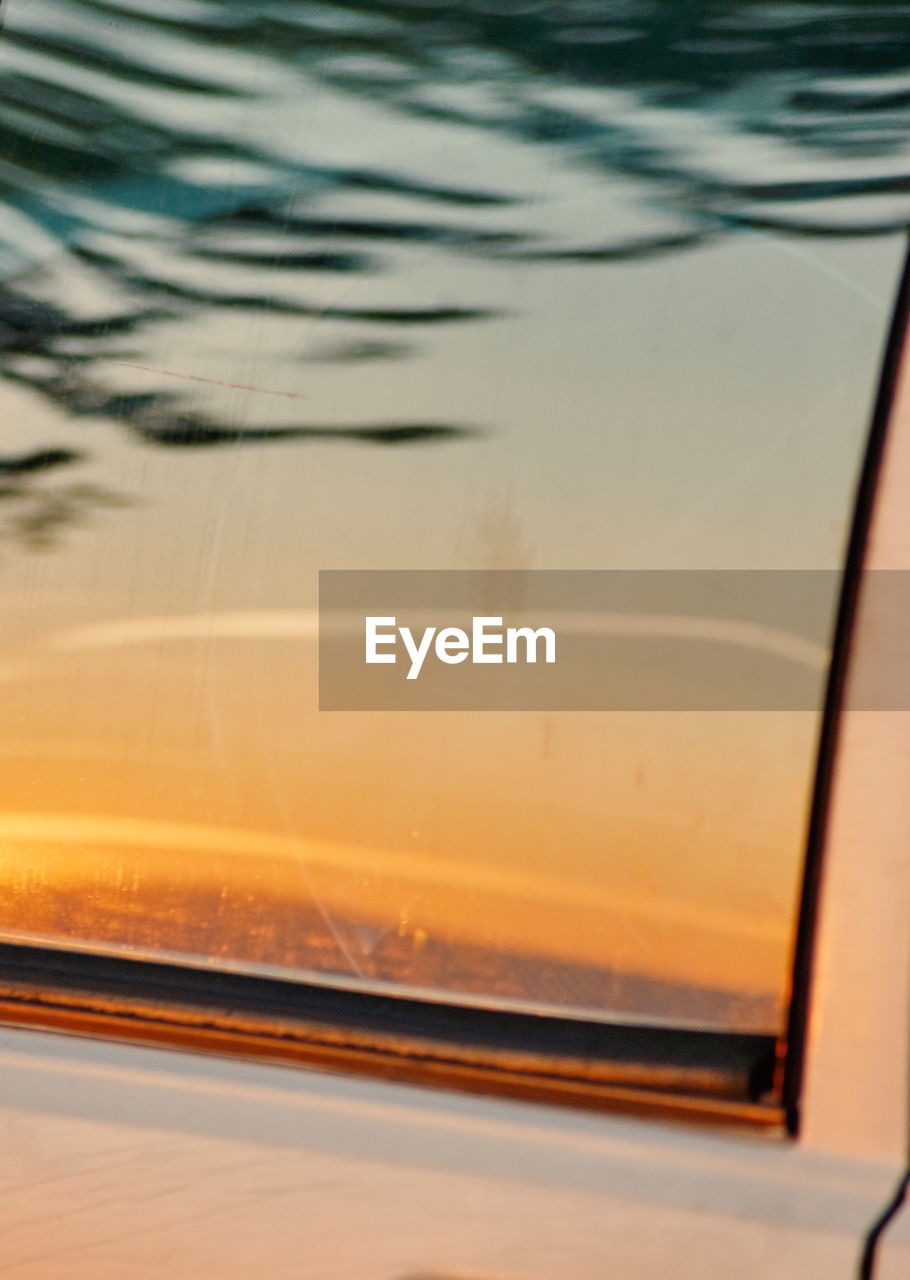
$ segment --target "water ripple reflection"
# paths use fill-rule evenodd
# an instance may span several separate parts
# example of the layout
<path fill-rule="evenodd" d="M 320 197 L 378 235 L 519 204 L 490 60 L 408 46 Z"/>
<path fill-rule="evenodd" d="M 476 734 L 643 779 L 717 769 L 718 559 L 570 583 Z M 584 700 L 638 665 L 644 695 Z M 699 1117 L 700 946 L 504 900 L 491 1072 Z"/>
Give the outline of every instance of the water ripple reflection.
<path fill-rule="evenodd" d="M 8 0 L 0 72 L 0 373 L 42 392 L 71 413 L 99 413 L 128 425 L 147 443 L 174 444 L 262 439 L 265 424 L 242 431 L 198 407 L 188 386 L 136 392 L 125 377 L 126 365 L 154 364 L 163 326 L 233 314 L 292 316 L 349 328 L 284 353 L 293 362 L 419 359 L 421 331 L 498 314 L 495 299 L 441 296 L 425 264 L 468 258 L 505 264 L 614 263 L 679 253 L 748 230 L 802 237 L 852 237 L 891 233 L 907 224 L 910 177 L 910 6 L 902 0 L 868 3 L 594 0 L 358 0 L 355 5 L 241 0 Z M 381 442 L 458 437 L 459 423 L 413 424 L 404 402 L 399 423 L 340 423 L 339 438 Z M 285 421 L 282 433 L 321 436 L 331 426 Z M 363 166 L 364 138 L 375 137 L 376 167 Z"/>

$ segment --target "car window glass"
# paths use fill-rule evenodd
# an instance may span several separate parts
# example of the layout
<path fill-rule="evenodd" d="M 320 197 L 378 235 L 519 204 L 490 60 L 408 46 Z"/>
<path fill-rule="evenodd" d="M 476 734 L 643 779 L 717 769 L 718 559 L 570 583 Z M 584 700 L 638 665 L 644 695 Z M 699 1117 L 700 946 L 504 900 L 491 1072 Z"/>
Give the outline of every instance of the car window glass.
<path fill-rule="evenodd" d="M 805 704 L 610 707 L 400 712 L 318 709 L 318 571 L 826 571 L 821 617 L 830 621 L 907 224 L 907 5 L 567 0 L 359 0 L 356 5 L 238 0 L 7 0 L 0 53 L 0 677 L 3 695 L 0 926 L 3 936 L 206 959 L 219 965 L 471 999 L 769 1031 L 781 1026 L 825 673 L 824 642 Z"/>

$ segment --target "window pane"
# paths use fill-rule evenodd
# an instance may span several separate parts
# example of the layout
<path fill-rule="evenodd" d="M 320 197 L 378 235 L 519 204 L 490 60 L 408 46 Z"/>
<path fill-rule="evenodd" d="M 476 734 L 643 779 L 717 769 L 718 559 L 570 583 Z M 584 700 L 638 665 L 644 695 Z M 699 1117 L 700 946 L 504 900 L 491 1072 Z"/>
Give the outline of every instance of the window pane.
<path fill-rule="evenodd" d="M 485 0 L 313 4 L 262 0 L 8 0 L 0 66 L 0 495 L 3 700 L 0 931 L 27 936 L 469 998 L 769 1030 L 781 1025 L 820 710 L 319 711 L 316 655 L 319 570 L 839 569 L 907 223 L 907 5 L 825 5 Z"/>

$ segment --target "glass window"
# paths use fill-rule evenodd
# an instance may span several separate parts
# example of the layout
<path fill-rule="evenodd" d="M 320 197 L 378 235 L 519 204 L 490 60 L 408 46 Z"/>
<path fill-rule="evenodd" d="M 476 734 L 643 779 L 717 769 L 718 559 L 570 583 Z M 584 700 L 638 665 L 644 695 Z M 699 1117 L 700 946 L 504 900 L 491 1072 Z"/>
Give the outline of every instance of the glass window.
<path fill-rule="evenodd" d="M 715 709 L 320 711 L 317 682 L 319 570 L 828 570 L 830 616 L 904 243 L 908 154 L 907 5 L 579 0 L 333 0 L 7 0 L 0 56 L 0 499 L 0 760 L 0 931 L 3 937 L 206 960 L 219 966 L 511 1005 L 773 1032 L 782 1026 L 823 688 L 823 653 L 813 706 Z"/>

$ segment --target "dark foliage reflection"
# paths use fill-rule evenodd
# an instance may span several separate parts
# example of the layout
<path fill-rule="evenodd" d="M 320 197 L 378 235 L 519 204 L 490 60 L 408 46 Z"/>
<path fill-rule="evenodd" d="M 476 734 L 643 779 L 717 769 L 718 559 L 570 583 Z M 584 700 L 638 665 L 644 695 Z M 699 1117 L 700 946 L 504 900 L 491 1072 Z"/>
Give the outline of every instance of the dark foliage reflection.
<path fill-rule="evenodd" d="M 10 0 L 0 72 L 0 374 L 41 392 L 74 415 L 97 414 L 121 423 L 145 443 L 179 446 L 295 438 L 396 444 L 459 438 L 462 424 L 410 422 L 404 385 L 399 422 L 236 424 L 200 407 L 190 386 L 123 394 L 97 372 L 107 362 L 144 361 L 149 333 L 189 318 L 265 314 L 349 323 L 353 337 L 293 356 L 302 363 L 421 359 L 450 325 L 495 316 L 489 301 L 396 302 L 394 285 L 414 272 L 408 252 L 477 257 L 502 263 L 631 261 L 682 251 L 743 230 L 779 231 L 789 236 L 869 236 L 906 224 L 910 109 L 910 6 L 902 0 L 875 3 L 702 0 L 421 0 L 321 4 L 288 0 Z M 560 162 L 603 178 L 604 202 L 596 233 L 534 227 L 524 215 L 537 194 L 491 180 L 486 186 L 394 163 L 383 132 L 391 118 L 421 120 L 559 154 Z M 345 137 L 337 136 L 338 164 L 325 163 L 333 145 L 306 114 L 271 132 L 246 109 L 271 98 L 318 110 L 321 93 L 342 93 L 353 105 L 352 126 L 375 127 L 377 168 L 345 165 Z M 352 301 L 345 279 L 389 279 L 389 305 Z M 615 217 L 616 182 L 632 216 Z M 350 214 L 350 194 L 363 196 L 362 215 Z M 389 197 L 406 216 L 388 216 Z"/>

